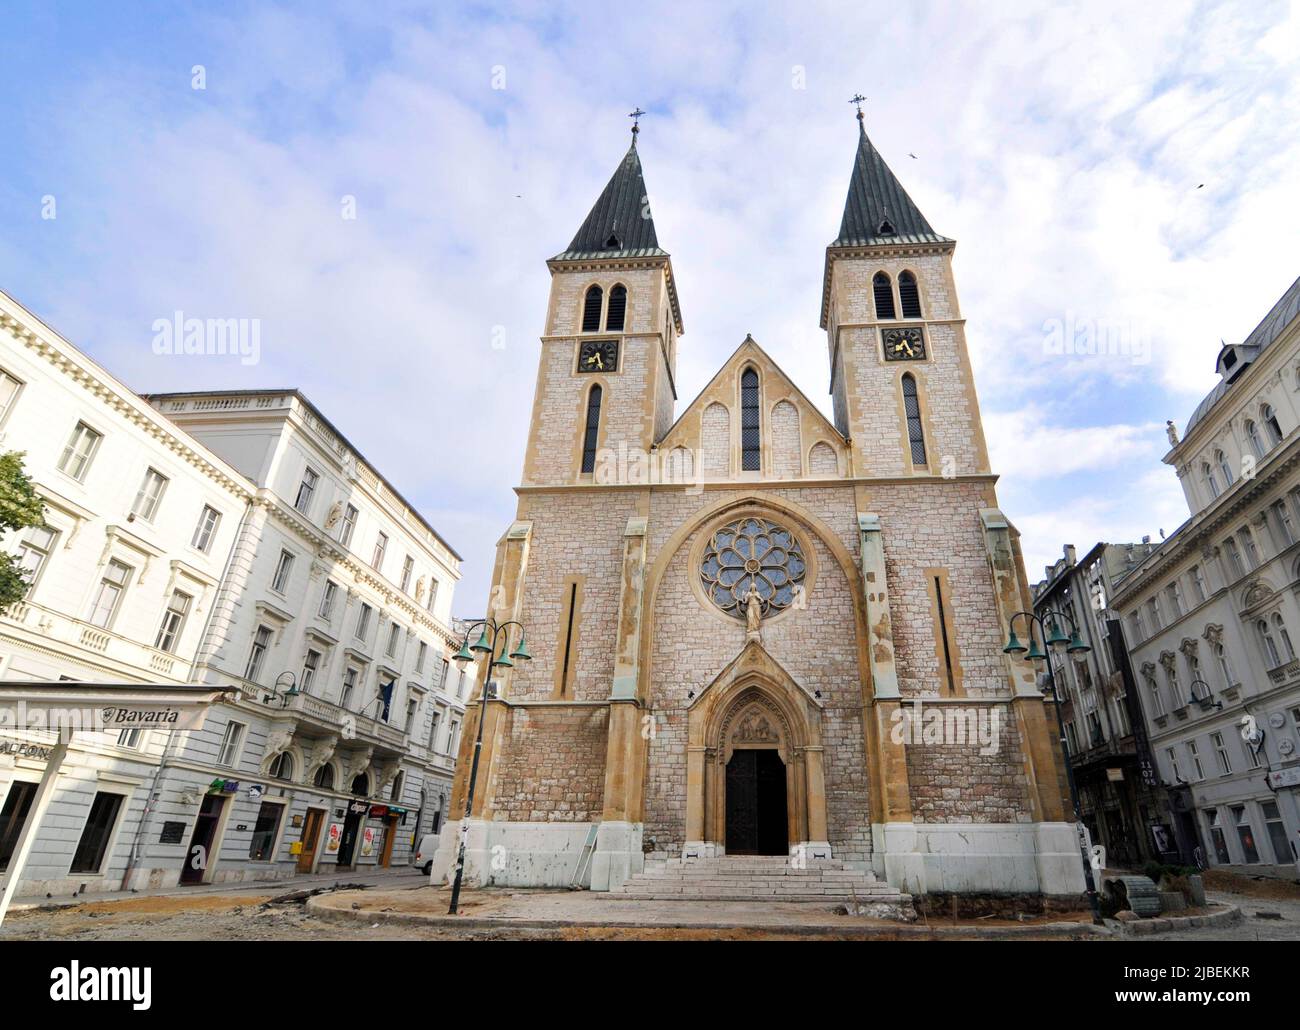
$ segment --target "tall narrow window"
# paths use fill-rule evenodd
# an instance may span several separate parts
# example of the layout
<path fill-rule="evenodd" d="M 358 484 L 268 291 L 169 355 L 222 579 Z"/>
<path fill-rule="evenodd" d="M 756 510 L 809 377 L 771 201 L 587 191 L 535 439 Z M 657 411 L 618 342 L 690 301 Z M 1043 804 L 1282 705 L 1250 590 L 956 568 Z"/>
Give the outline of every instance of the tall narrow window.
<path fill-rule="evenodd" d="M 603 291 L 600 286 L 593 285 L 588 290 L 585 296 L 582 328 L 582 332 L 595 332 L 600 330 L 600 320 L 603 298 Z"/>
<path fill-rule="evenodd" d="M 918 287 L 914 274 L 909 271 L 904 271 L 899 274 L 898 285 L 899 296 L 902 314 L 903 318 L 921 318 L 921 312 Z"/>
<path fill-rule="evenodd" d="M 761 469 L 759 376 L 753 368 L 747 368 L 741 375 L 741 423 L 742 471 L 757 471 Z"/>
<path fill-rule="evenodd" d="M 1262 408 L 1260 413 L 1268 432 L 1271 445 L 1275 446 L 1282 442 L 1283 434 L 1275 412 L 1272 406 L 1265 404 Z"/>
<path fill-rule="evenodd" d="M 873 279 L 873 290 L 876 309 L 876 315 L 878 320 L 894 319 L 896 316 L 891 281 L 886 273 L 878 272 Z"/>
<path fill-rule="evenodd" d="M 153 468 L 149 468 L 139 488 L 131 509 L 131 514 L 146 521 L 151 521 L 158 510 L 168 479 Z"/>
<path fill-rule="evenodd" d="M 309 467 L 304 472 L 296 497 L 294 505 L 295 509 L 305 515 L 309 514 L 313 497 L 319 481 L 319 474 Z"/>
<path fill-rule="evenodd" d="M 382 568 L 386 552 L 386 549 L 389 538 L 387 534 L 381 531 L 377 536 L 371 563 L 372 567 L 378 572 L 382 572 Z"/>
<path fill-rule="evenodd" d="M 912 375 L 908 373 L 902 376 L 902 387 L 911 459 L 914 466 L 924 466 L 927 462 L 925 442 L 916 383 Z"/>
<path fill-rule="evenodd" d="M 124 800 L 124 795 L 97 791 L 70 866 L 70 873 L 99 873 L 104 863 L 110 839 Z"/>
<path fill-rule="evenodd" d="M 78 482 L 83 482 L 91 463 L 103 435 L 83 423 L 78 423 L 65 447 L 57 467 Z"/>
<path fill-rule="evenodd" d="M 3 423 L 14 404 L 22 387 L 22 382 L 5 372 L 0 370 L 0 423 Z"/>
<path fill-rule="evenodd" d="M 356 524 L 358 516 L 358 510 L 353 504 L 347 504 L 340 523 L 339 541 L 344 547 L 349 546 Z"/>
<path fill-rule="evenodd" d="M 192 546 L 204 553 L 209 553 L 220 519 L 220 513 L 210 506 L 204 505 L 192 539 Z"/>
<path fill-rule="evenodd" d="M 88 619 L 94 626 L 104 629 L 109 628 L 117 611 L 122 596 L 125 590 L 132 571 L 130 567 L 116 560 L 110 561 L 102 578 Z"/>
<path fill-rule="evenodd" d="M 561 659 L 557 666 L 556 673 L 555 694 L 559 697 L 572 697 L 572 685 L 575 671 L 578 623 L 578 616 L 581 606 L 581 587 L 579 581 L 575 579 L 565 584 L 563 603 L 564 609 L 562 613 L 560 647 Z"/>
<path fill-rule="evenodd" d="M 156 637 L 155 648 L 173 654 L 183 631 L 192 597 L 179 590 L 174 590 L 166 608 Z"/>
<path fill-rule="evenodd" d="M 606 317 L 606 331 L 613 332 L 620 332 L 624 329 L 627 289 L 620 284 L 613 287 L 610 291 Z"/>
<path fill-rule="evenodd" d="M 593 385 L 589 393 L 585 421 L 581 467 L 581 472 L 585 474 L 594 472 L 602 395 L 602 388 L 598 385 Z"/>

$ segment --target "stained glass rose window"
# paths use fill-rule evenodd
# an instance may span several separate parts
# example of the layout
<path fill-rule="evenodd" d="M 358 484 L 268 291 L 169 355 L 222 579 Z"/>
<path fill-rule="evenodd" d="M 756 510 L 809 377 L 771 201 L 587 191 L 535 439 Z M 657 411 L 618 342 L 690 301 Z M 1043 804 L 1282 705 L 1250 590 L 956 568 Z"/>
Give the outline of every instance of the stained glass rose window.
<path fill-rule="evenodd" d="M 750 517 L 729 524 L 714 532 L 704 551 L 700 572 L 704 592 L 724 611 L 740 619 L 745 619 L 746 597 L 752 586 L 759 596 L 763 616 L 788 608 L 797 596 L 806 572 L 806 564 L 799 542 L 789 530 L 769 520 Z"/>

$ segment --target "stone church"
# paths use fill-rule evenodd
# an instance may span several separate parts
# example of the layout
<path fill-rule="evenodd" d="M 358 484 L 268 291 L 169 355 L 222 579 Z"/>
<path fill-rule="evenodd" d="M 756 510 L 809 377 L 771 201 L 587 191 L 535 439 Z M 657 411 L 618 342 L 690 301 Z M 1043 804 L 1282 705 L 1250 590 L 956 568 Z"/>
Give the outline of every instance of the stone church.
<path fill-rule="evenodd" d="M 833 417 L 828 419 L 749 335 L 684 409 L 675 370 L 685 326 L 677 281 L 649 209 L 636 138 L 566 249 L 547 262 L 552 280 L 516 519 L 497 545 L 489 615 L 523 622 L 533 660 L 493 670 L 471 817 L 464 824 L 467 883 L 525 886 L 578 884 L 657 897 L 655 883 L 699 864 L 734 888 L 777 863 L 811 875 L 822 869 L 907 894 L 1080 894 L 1084 882 L 1054 735 L 1055 718 L 1030 665 L 1002 653 L 1011 614 L 1032 607 L 1016 530 L 998 508 L 952 270 L 953 240 L 936 233 L 872 144 L 860 115 L 855 156 L 839 233 L 826 249 L 821 306 Z M 463 813 L 482 701 L 467 716 L 451 806 Z M 452 863 L 456 835 L 446 833 L 435 873 Z M 976 740 L 975 725 L 996 731 Z"/>

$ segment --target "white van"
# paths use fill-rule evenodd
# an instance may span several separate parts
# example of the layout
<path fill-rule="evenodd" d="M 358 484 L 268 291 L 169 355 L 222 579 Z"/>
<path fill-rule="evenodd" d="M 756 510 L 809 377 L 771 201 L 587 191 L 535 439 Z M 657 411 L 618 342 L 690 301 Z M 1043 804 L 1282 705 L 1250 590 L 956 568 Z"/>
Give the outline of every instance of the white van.
<path fill-rule="evenodd" d="M 430 833 L 423 836 L 415 853 L 413 864 L 425 875 L 430 875 L 433 859 L 439 845 L 439 834 Z"/>

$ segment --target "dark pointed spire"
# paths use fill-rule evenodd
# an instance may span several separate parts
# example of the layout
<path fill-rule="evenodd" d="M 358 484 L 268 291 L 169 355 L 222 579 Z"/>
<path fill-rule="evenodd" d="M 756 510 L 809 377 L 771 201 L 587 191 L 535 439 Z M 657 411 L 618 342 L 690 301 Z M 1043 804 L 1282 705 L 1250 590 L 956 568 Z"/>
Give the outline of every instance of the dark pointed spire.
<path fill-rule="evenodd" d="M 898 243 L 947 243 L 951 240 L 936 234 L 867 136 L 860 101 L 865 98 L 856 97 L 853 102 L 858 103 L 859 141 L 838 238 L 830 245 L 834 247 Z"/>
<path fill-rule="evenodd" d="M 636 144 L 639 129 L 634 121 L 631 146 L 566 250 L 552 260 L 588 260 L 597 258 L 666 256 L 666 252 L 659 248 Z"/>

